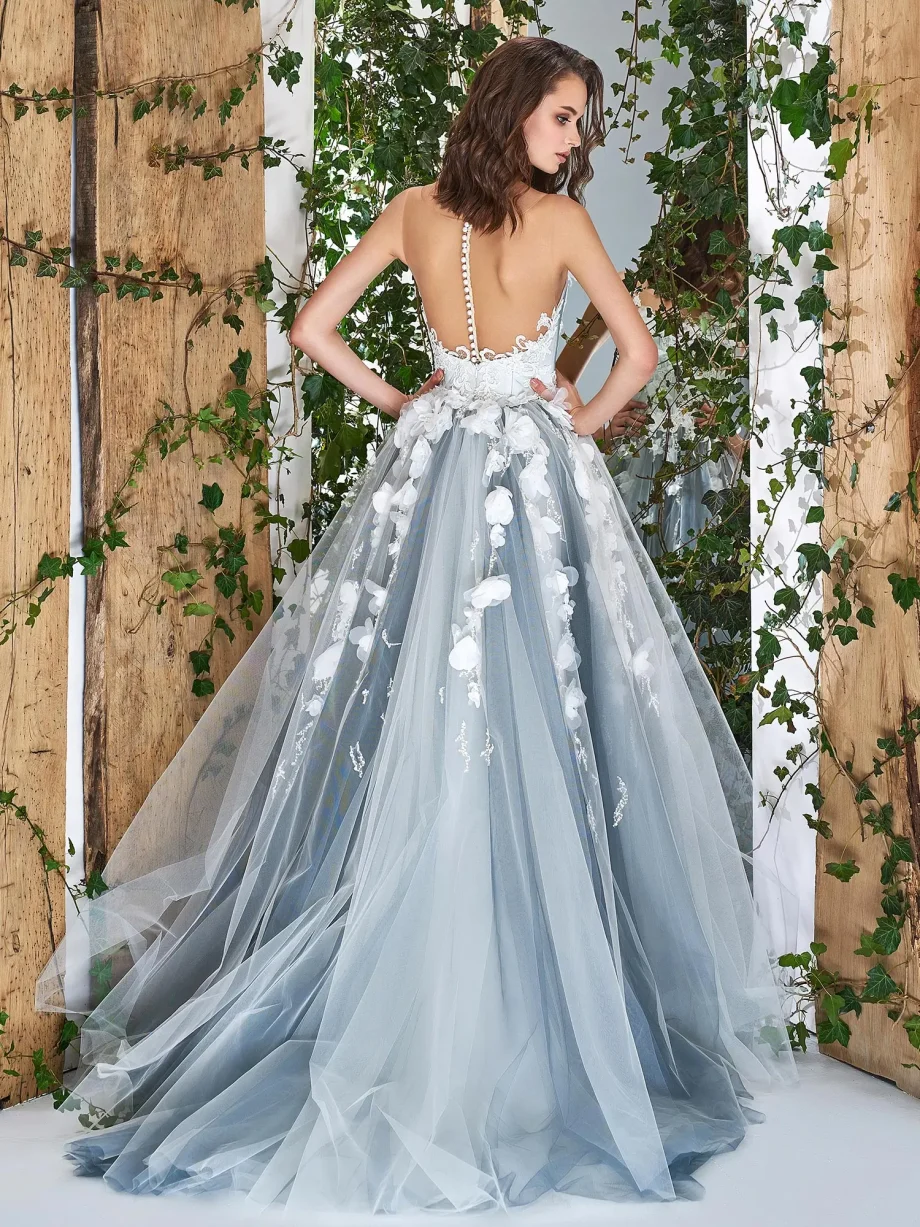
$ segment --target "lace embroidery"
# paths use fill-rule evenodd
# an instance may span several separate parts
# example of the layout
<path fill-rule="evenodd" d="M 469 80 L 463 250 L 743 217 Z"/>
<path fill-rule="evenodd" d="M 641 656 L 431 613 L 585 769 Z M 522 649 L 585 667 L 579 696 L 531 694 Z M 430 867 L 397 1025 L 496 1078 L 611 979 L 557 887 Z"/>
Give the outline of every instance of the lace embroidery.
<path fill-rule="evenodd" d="M 422 307 L 426 327 L 436 358 L 435 365 L 443 367 L 443 359 L 456 358 L 477 364 L 515 357 L 529 353 L 539 347 L 550 348 L 544 343 L 551 342 L 554 358 L 557 340 L 555 334 L 555 324 L 561 313 L 567 296 L 568 278 L 566 285 L 551 314 L 542 313 L 536 325 L 537 332 L 546 329 L 536 338 L 528 338 L 520 333 L 515 339 L 514 346 L 509 350 L 498 353 L 488 348 L 479 349 L 471 333 L 471 346 L 460 345 L 455 348 L 447 348 L 439 339 L 436 331 L 428 322 L 426 313 Z"/>

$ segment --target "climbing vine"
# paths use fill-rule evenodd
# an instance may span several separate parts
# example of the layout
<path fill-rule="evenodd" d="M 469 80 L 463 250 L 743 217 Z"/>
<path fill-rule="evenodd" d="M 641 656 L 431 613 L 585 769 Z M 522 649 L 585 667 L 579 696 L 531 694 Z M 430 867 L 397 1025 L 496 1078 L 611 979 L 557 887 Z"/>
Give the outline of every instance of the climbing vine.
<path fill-rule="evenodd" d="M 648 112 L 641 109 L 641 89 L 655 73 L 650 43 L 668 63 L 687 62 L 689 81 L 672 90 L 663 115 L 669 133 L 665 148 L 649 155 L 649 178 L 661 197 L 661 213 L 627 283 L 649 283 L 668 304 L 656 313 L 656 330 L 667 339 L 676 374 L 717 412 L 703 430 L 716 444 L 742 426 L 759 439 L 771 423 L 751 416 L 745 347 L 752 307 L 756 329 L 774 343 L 795 267 L 808 252 L 814 277 L 790 303 L 819 345 L 819 358 L 800 370 L 807 395 L 793 406 L 792 441 L 766 470 L 768 495 L 756 504 L 764 529 L 752 540 L 749 531 L 749 462 L 746 457 L 736 488 L 711 498 L 712 519 L 690 546 L 655 559 L 675 602 L 696 623 L 727 632 L 700 646 L 700 655 L 727 705 L 737 735 L 750 721 L 754 691 L 770 704 L 759 725 L 776 723 L 802 738 L 774 768 L 778 792 L 761 798 L 771 821 L 794 779 L 819 756 L 826 756 L 846 782 L 852 799 L 853 840 L 875 836 L 883 843 L 878 920 L 855 952 L 867 960 L 865 977 L 852 984 L 823 962 L 828 947 L 815 941 L 808 951 L 780 956 L 794 1006 L 788 1032 L 795 1048 L 808 1046 L 807 1007 L 817 1005 L 817 1040 L 847 1046 L 853 1020 L 868 1006 L 884 1006 L 915 1048 L 920 1048 L 920 1007 L 882 961 L 900 950 L 915 888 L 916 849 L 909 832 L 897 832 L 893 804 L 877 800 L 872 783 L 894 759 L 911 755 L 920 727 L 920 706 L 905 710 L 901 722 L 878 740 L 868 775 L 838 754 L 826 727 L 819 681 L 827 647 L 843 648 L 875 626 L 874 611 L 860 596 L 860 577 L 878 564 L 870 545 L 893 515 L 919 516 L 916 466 L 859 533 L 801 543 L 793 581 L 769 557 L 780 512 L 806 479 L 822 491 L 826 448 L 846 445 L 847 436 L 837 431 L 833 392 L 827 378 L 826 355 L 846 351 L 848 302 L 835 311 L 824 289 L 824 275 L 835 269 L 832 237 L 814 214 L 833 181 L 841 179 L 863 140 L 869 142 L 882 88 L 871 82 L 840 92 L 830 46 L 809 39 L 804 18 L 815 4 L 764 0 L 747 43 L 748 8 L 731 0 L 680 0 L 670 4 L 668 23 L 641 21 L 650 0 L 638 0 L 624 16 L 632 38 L 619 52 L 625 69 L 612 126 L 626 133 L 621 152 L 630 161 L 637 129 Z M 675 280 L 683 237 L 707 227 L 713 266 L 742 270 L 748 288 L 739 302 L 721 290 L 712 304 Z M 746 228 L 748 126 L 758 175 L 778 221 L 768 253 L 752 254 Z M 900 402 L 917 352 L 901 356 L 859 428 L 873 442 L 885 436 L 877 427 Z M 755 660 L 745 660 L 747 638 L 735 600 L 768 574 L 778 581 L 756 636 Z M 801 177 L 783 149 L 784 137 L 806 138 L 826 155 L 826 173 L 796 197 Z M 907 558 L 889 572 L 890 597 L 905 613 L 920 600 L 915 561 Z M 706 350 L 686 321 L 705 308 L 719 324 L 720 345 Z M 825 799 L 816 785 L 807 784 L 813 810 L 803 818 L 822 840 L 835 834 L 820 811 Z M 803 619 L 814 585 L 826 574 L 836 603 Z M 794 688 L 781 668 L 788 659 L 806 664 L 813 685 L 808 691 Z M 680 467 L 667 463 L 657 472 L 647 506 L 659 501 Z M 825 871 L 845 884 L 861 871 L 854 858 L 827 862 Z M 841 321 L 840 339 L 827 343 L 823 329 L 826 318 Z M 724 223 L 742 219 L 743 242 L 730 241 Z M 815 504 L 805 518 L 821 531 L 825 509 Z M 859 481 L 859 462 L 854 460 L 849 476 L 851 487 Z"/>
<path fill-rule="evenodd" d="M 35 623 L 61 578 L 97 575 L 113 551 L 130 548 L 130 519 L 151 463 L 181 463 L 184 455 L 200 468 L 231 464 L 243 478 L 241 496 L 253 504 L 256 534 L 274 524 L 280 532 L 272 579 L 282 581 L 289 564 L 303 563 L 363 463 L 381 425 L 321 372 L 301 369 L 302 353 L 293 351 L 289 380 L 254 388 L 250 377 L 251 351 L 241 346 L 229 367 L 233 384 L 202 407 L 193 406 L 188 386 L 188 356 L 196 333 L 216 319 L 239 336 L 245 325 L 238 309 L 246 298 L 288 330 L 318 271 L 333 267 L 391 194 L 432 174 L 444 135 L 478 61 L 497 44 L 500 33 L 494 25 L 474 30 L 459 23 L 452 0 L 427 0 L 425 17 L 414 17 L 407 4 L 370 0 L 347 4 L 318 0 L 317 121 L 314 165 L 308 166 L 281 141 L 263 137 L 245 147 L 228 140 L 221 148 L 151 144 L 148 161 L 170 174 L 199 168 L 205 180 L 221 178 L 223 164 L 235 157 L 245 169 L 256 156 L 267 170 L 285 161 L 294 166 L 311 235 L 310 268 L 302 281 L 278 275 L 269 258 L 228 285 L 208 286 L 194 269 L 149 265 L 135 253 L 105 257 L 103 268 L 74 258 L 70 247 L 47 246 L 40 230 L 14 236 L 0 229 L 0 246 L 10 266 L 96 296 L 110 293 L 128 309 L 142 309 L 173 293 L 203 300 L 184 336 L 183 405 L 159 402 L 151 424 L 125 460 L 124 475 L 98 525 L 87 525 L 79 554 L 42 555 L 24 588 L 0 597 L 0 644 Z M 185 617 L 200 618 L 207 629 L 189 655 L 191 691 L 201 699 L 215 691 L 209 668 L 217 634 L 233 640 L 235 621 L 251 629 L 265 597 L 247 582 L 246 532 L 217 519 L 224 492 L 217 478 L 202 481 L 200 504 L 214 516 L 214 531 L 196 542 L 180 524 L 165 537 L 159 551 L 165 567 L 145 585 L 141 600 L 159 614 L 168 600 L 179 600 Z M 283 42 L 298 0 L 293 0 L 275 35 L 238 62 L 198 76 L 149 79 L 94 93 L 98 102 L 132 99 L 131 122 L 141 123 L 162 107 L 185 114 L 190 125 L 214 108 L 225 127 L 262 71 L 290 90 L 299 80 L 302 57 Z M 350 335 L 364 356 L 406 388 L 426 378 L 431 365 L 422 337 L 418 302 L 404 279 L 391 269 L 365 296 L 353 318 L 367 324 Z M 296 519 L 270 507 L 267 470 L 293 460 L 308 415 L 312 428 L 314 492 L 305 510 L 309 533 L 298 537 Z M 0 816 L 19 824 L 35 844 L 47 878 L 60 876 L 75 906 L 106 888 L 98 871 L 73 886 L 66 862 L 55 856 L 15 789 L 0 791 Z M 61 86 L 40 94 L 13 82 L 0 95 L 13 103 L 14 122 L 47 115 L 77 123 L 88 116 L 88 97 Z M 0 1011 L 0 1044 L 8 1076 L 23 1076 L 16 1063 L 29 1065 L 39 1091 L 54 1090 L 56 1103 L 67 1096 L 42 1050 L 22 1055 L 7 1037 L 8 1014 Z M 295 399 L 295 423 L 282 429 L 277 424 L 280 393 L 287 387 Z M 531 18 L 537 7 L 519 0 L 506 0 L 508 16 Z M 79 1035 L 68 1021 L 56 1049 L 61 1054 Z M 89 969 L 103 988 L 107 967 Z M 54 945 L 49 891 L 49 932 Z"/>
<path fill-rule="evenodd" d="M 777 314 L 803 251 L 813 252 L 814 282 L 793 300 L 800 319 L 819 331 L 830 308 L 822 276 L 833 268 L 831 236 L 810 214 L 827 184 L 789 203 L 795 175 L 782 153 L 780 135 L 805 136 L 827 153 L 827 182 L 841 178 L 863 138 L 869 140 L 878 89 L 837 93 L 830 48 L 808 40 L 799 5 L 772 0 L 749 48 L 746 36 L 747 8 L 734 0 L 671 0 L 667 21 L 645 21 L 651 0 L 633 0 L 610 131 L 626 134 L 622 154 L 629 161 L 644 112 L 640 90 L 654 77 L 655 57 L 689 67 L 687 83 L 671 92 L 666 109 L 667 143 L 649 157 L 649 179 L 661 199 L 661 214 L 626 280 L 631 289 L 647 282 L 666 303 L 655 318 L 676 373 L 715 414 L 703 429 L 717 454 L 740 429 L 758 436 L 768 424 L 751 413 L 746 346 L 751 312 L 771 341 L 778 336 Z M 873 625 L 873 611 L 858 598 L 859 569 L 868 564 L 846 537 L 802 545 L 797 582 L 780 587 L 760 627 L 754 661 L 748 649 L 750 583 L 769 569 L 767 542 L 782 504 L 806 474 L 823 486 L 823 456 L 835 429 L 822 360 L 802 370 L 808 394 L 793 418 L 795 440 L 771 473 L 762 536 L 749 538 L 749 461 L 743 461 L 735 485 L 710 500 L 711 521 L 688 548 L 655 559 L 674 601 L 698 629 L 697 648 L 739 742 L 749 748 L 755 690 L 772 704 L 761 721 L 803 730 L 802 744 L 778 768 L 774 813 L 791 781 L 818 754 L 828 754 L 851 784 L 855 821 L 885 844 L 878 924 L 860 946 L 868 964 L 863 984 L 847 984 L 820 962 L 825 946 L 782 956 L 799 1014 L 789 1025 L 794 1046 L 807 1046 L 806 1004 L 818 1004 L 818 1039 L 845 1045 L 863 1006 L 883 1005 L 920 1050 L 920 1003 L 912 1002 L 880 960 L 900 949 L 917 849 L 894 828 L 892 805 L 878 802 L 870 785 L 889 762 L 910 752 L 920 729 L 919 707 L 879 742 L 872 774 L 862 779 L 837 754 L 822 726 L 816 666 L 814 692 L 793 691 L 780 670 L 786 652 L 819 654 L 831 638 L 843 647 Z M 11 267 L 141 305 L 178 292 L 205 298 L 189 332 L 215 317 L 239 334 L 239 306 L 246 296 L 287 328 L 310 289 L 347 252 L 394 193 L 435 175 L 443 136 L 477 64 L 499 41 L 497 28 L 473 29 L 458 22 L 452 0 L 428 0 L 420 16 L 395 0 L 317 0 L 316 135 L 313 166 L 304 167 L 283 142 L 261 138 L 251 146 L 153 146 L 150 159 L 170 174 L 198 168 L 206 179 L 219 178 L 227 159 L 295 164 L 312 237 L 305 282 L 279 278 L 269 260 L 231 285 L 206 288 L 197 272 L 147 267 L 133 252 L 100 268 L 73 262 L 69 248 L 43 248 L 41 233 L 0 237 Z M 256 389 L 249 382 L 250 351 L 240 348 L 231 369 L 235 385 L 202 409 L 164 405 L 130 457 L 101 524 L 89 526 L 80 555 L 42 556 L 30 585 L 0 601 L 0 642 L 36 620 L 60 577 L 97 573 L 111 551 L 129 547 L 130 513 L 154 451 L 160 463 L 178 463 L 177 452 L 206 435 L 209 453 L 238 467 L 257 512 L 257 531 L 276 524 L 281 541 L 272 576 L 305 560 L 383 435 L 379 415 L 321 370 L 303 369 L 295 352 L 289 383 Z M 246 580 L 245 534 L 215 520 L 215 534 L 195 543 L 179 524 L 162 545 L 166 565 L 146 598 L 156 611 L 170 598 L 208 626 L 189 663 L 195 695 L 213 692 L 209 669 L 215 634 L 233 635 L 234 618 L 249 626 L 263 599 Z M 391 266 L 368 289 L 341 330 L 363 358 L 405 391 L 421 384 L 431 365 L 416 291 L 403 269 Z M 300 59 L 279 37 L 254 50 L 245 60 L 201 77 L 156 79 L 97 93 L 98 100 L 134 96 L 134 123 L 164 106 L 196 119 L 214 105 L 226 125 L 262 70 L 291 87 L 298 78 Z M 292 459 L 303 418 L 290 430 L 276 430 L 275 416 L 281 388 L 289 386 L 311 427 L 313 488 L 301 537 L 292 518 L 270 509 L 265 469 Z M 712 228 L 708 248 L 716 267 L 741 269 L 748 285 L 740 300 L 722 291 L 709 302 L 673 277 L 684 238 L 711 219 L 741 222 L 742 240 L 732 240 L 727 223 Z M 783 221 L 766 256 L 751 254 L 746 225 L 748 124 L 754 137 L 775 136 L 775 178 L 757 161 L 772 204 Z M 79 122 L 85 103 L 62 86 L 43 95 L 13 83 L 0 96 L 13 102 L 15 120 L 49 113 Z M 0 811 L 34 840 L 47 874 L 68 875 L 14 791 L 0 792 Z M 0 1012 L 5 1073 L 24 1058 L 42 1089 L 66 1096 L 40 1049 L 23 1057 L 6 1038 L 7 1015 Z M 802 632 L 797 620 L 816 580 L 830 575 L 837 604 Z M 906 561 L 889 575 L 891 597 L 905 612 L 920 600 L 920 584 Z M 919 514 L 915 470 L 879 511 L 879 518 Z M 875 421 L 896 404 L 916 354 L 892 374 L 873 411 Z M 809 787 L 814 811 L 805 818 L 821 839 L 831 836 L 817 788 Z M 657 473 L 649 503 L 659 500 L 683 468 L 681 461 Z M 539 21 L 540 3 L 505 0 L 505 16 Z M 215 513 L 223 501 L 219 481 L 202 481 L 202 506 Z M 686 326 L 703 309 L 718 326 L 707 341 Z M 106 888 L 99 876 L 68 889 L 75 903 Z M 860 871 L 853 859 L 826 866 L 844 884 Z M 204 91 L 224 75 L 232 82 L 216 102 Z M 68 1022 L 57 1047 L 62 1053 L 78 1034 Z M 206 574 L 213 580 L 213 600 L 199 591 Z M 783 67 L 792 55 L 802 60 L 797 75 Z M 807 521 L 821 527 L 821 508 L 813 507 Z"/>
<path fill-rule="evenodd" d="M 312 220 L 311 281 L 320 280 L 353 246 L 390 199 L 408 186 L 431 181 L 437 175 L 443 138 L 464 97 L 476 66 L 498 43 L 501 33 L 494 24 L 478 29 L 459 21 L 452 0 L 427 0 L 421 16 L 406 3 L 357 0 L 344 6 L 337 0 L 318 0 L 316 59 L 316 151 L 306 207 Z M 382 438 L 385 418 L 319 369 L 305 380 L 304 393 L 311 415 L 314 442 L 313 495 L 309 509 L 311 541 L 318 540 L 352 482 Z M 339 330 L 360 356 L 404 392 L 418 387 L 431 374 L 431 355 L 415 286 L 404 267 L 395 262 L 370 285 Z M 504 0 L 503 11 L 508 18 L 536 20 L 540 4 Z"/>

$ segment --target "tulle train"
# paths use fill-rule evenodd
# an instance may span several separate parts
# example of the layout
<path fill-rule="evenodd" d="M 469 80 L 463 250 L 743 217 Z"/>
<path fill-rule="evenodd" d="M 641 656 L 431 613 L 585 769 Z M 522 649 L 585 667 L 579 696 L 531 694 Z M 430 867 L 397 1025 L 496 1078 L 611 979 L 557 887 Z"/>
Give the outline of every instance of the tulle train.
<path fill-rule="evenodd" d="M 68 1145 L 77 1169 L 135 1193 L 243 1188 L 255 1203 L 286 1202 L 289 1214 L 311 1209 L 466 1211 L 527 1204 L 549 1189 L 611 1199 L 698 1197 L 692 1173 L 708 1156 L 737 1146 L 757 1112 L 750 1092 L 795 1079 L 774 970 L 748 882 L 751 781 L 710 687 L 592 439 L 575 436 L 562 405 L 520 397 L 471 400 L 442 387 L 407 406 L 268 622 L 153 789 L 106 868 L 107 893 L 89 902 L 38 982 L 38 1008 L 84 1013 L 79 1069 L 69 1103 L 89 1128 Z"/>

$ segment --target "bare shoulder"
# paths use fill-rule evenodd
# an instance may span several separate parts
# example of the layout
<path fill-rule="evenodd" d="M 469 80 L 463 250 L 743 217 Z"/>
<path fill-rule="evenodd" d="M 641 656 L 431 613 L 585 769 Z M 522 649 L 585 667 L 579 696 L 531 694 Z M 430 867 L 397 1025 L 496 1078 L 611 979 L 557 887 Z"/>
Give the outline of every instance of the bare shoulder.
<path fill-rule="evenodd" d="M 575 232 L 589 233 L 595 229 L 589 213 L 585 206 L 570 196 L 561 194 L 552 196 L 552 206 L 556 225 Z"/>
<path fill-rule="evenodd" d="M 391 256 L 404 262 L 403 240 L 407 218 L 410 224 L 422 198 L 424 187 L 414 186 L 400 191 L 390 199 L 380 213 L 364 238 L 383 245 Z"/>

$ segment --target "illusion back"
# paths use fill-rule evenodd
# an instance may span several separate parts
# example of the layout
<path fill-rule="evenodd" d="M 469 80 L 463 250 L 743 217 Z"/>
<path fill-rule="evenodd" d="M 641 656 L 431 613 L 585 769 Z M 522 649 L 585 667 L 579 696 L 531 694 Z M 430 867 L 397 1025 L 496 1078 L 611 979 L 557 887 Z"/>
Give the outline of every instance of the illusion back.
<path fill-rule="evenodd" d="M 530 380 L 535 376 L 552 388 L 555 384 L 555 361 L 570 276 L 554 259 L 553 219 L 542 203 L 525 214 L 525 222 L 517 234 L 476 235 L 470 223 L 451 216 L 420 196 L 404 222 L 405 258 L 418 286 L 435 365 L 444 369 L 444 384 L 468 394 L 513 397 L 533 396 Z M 560 276 L 564 278 L 561 293 L 558 288 Z"/>

